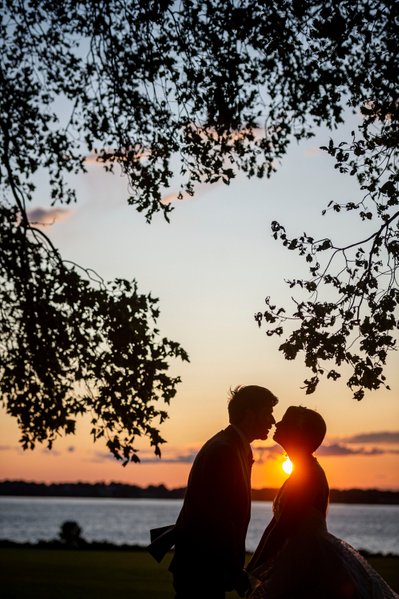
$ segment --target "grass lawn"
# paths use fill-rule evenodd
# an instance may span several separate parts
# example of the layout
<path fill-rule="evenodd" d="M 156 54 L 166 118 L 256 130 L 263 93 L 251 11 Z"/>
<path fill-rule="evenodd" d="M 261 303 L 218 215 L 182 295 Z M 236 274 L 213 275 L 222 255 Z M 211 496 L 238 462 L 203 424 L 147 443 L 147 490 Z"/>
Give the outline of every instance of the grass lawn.
<path fill-rule="evenodd" d="M 110 551 L 86 551 L 47 550 L 12 548 L 0 549 L 0 590 L 2 599 L 169 599 L 173 599 L 173 593 L 167 558 L 161 564 L 157 564 L 151 556 L 143 551 L 116 552 Z M 371 558 L 370 562 L 391 585 L 395 590 L 399 592 L 399 556 L 390 558 Z M 230 593 L 225 596 L 229 599 L 238 599 L 237 593 Z"/>

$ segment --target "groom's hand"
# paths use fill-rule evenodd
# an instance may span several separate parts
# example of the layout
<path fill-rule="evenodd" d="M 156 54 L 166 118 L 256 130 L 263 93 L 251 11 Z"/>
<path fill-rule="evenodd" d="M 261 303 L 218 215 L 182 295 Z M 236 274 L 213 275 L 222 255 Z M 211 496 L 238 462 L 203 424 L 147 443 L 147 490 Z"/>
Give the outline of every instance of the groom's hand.
<path fill-rule="evenodd" d="M 240 574 L 235 584 L 235 589 L 239 596 L 242 597 L 246 597 L 250 591 L 251 590 L 249 580 L 249 578 L 247 573 L 244 569 Z"/>
<path fill-rule="evenodd" d="M 247 573 L 248 577 L 249 588 L 247 589 L 245 597 L 250 597 L 251 593 L 256 589 L 262 584 L 262 580 L 250 573 Z"/>

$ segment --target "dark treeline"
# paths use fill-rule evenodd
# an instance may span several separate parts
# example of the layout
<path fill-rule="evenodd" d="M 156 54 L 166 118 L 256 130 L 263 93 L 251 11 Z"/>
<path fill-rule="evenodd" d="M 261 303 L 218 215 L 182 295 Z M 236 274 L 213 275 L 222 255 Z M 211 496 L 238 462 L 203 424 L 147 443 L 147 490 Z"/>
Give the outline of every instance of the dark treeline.
<path fill-rule="evenodd" d="M 330 489 L 330 503 L 361 504 L 399 504 L 399 491 L 395 491 L 374 489 L 350 489 L 344 490 Z M 252 489 L 252 500 L 267 501 L 272 501 L 277 493 L 277 489 Z"/>
<path fill-rule="evenodd" d="M 74 483 L 53 483 L 49 484 L 23 481 L 16 481 L 6 480 L 0 482 L 0 496 L 64 497 L 125 498 L 182 499 L 185 492 L 185 487 L 169 489 L 163 485 L 143 487 L 135 485 L 113 482 L 108 484 L 103 482 L 93 483 L 78 482 Z M 330 493 L 330 502 L 335 503 L 386 504 L 399 504 L 399 491 L 395 491 L 372 489 L 356 489 L 340 490 L 332 489 Z M 252 489 L 252 500 L 269 501 L 274 499 L 278 489 Z"/>
<path fill-rule="evenodd" d="M 163 485 L 143 487 L 129 484 L 112 482 L 108 484 L 103 482 L 93 483 L 80 482 L 72 483 L 52 483 L 48 484 L 16 480 L 18 481 L 5 480 L 0 482 L 0 496 L 24 496 L 57 497 L 78 497 L 111 498 L 161 498 L 179 499 L 184 497 L 185 488 L 169 489 Z"/>

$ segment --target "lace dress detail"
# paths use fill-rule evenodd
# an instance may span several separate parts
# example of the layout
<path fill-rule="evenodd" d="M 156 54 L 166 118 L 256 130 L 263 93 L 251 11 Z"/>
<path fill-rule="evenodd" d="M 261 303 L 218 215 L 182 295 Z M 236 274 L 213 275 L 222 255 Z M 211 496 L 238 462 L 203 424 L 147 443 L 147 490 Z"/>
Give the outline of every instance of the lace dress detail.
<path fill-rule="evenodd" d="M 326 511 L 328 499 L 328 487 L 324 472 L 316 460 L 309 465 L 306 474 L 306 486 L 292 475 L 281 488 L 273 504 L 273 512 L 277 524 L 292 508 L 298 519 L 283 540 L 278 551 L 271 557 L 263 559 L 260 555 L 260 565 L 250 573 L 258 580 L 258 585 L 250 595 L 250 599 L 396 599 L 399 597 L 372 567 L 352 546 L 328 532 L 326 522 Z M 296 501 L 300 507 L 295 506 Z"/>

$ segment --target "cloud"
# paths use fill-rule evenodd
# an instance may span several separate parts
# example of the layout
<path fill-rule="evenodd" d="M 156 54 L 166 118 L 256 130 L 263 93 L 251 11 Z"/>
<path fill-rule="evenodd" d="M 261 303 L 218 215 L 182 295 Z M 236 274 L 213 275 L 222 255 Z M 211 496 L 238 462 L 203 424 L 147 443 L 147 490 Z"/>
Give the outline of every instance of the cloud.
<path fill-rule="evenodd" d="M 270 447 L 253 447 L 253 456 L 256 464 L 261 464 L 268 460 L 272 459 L 273 460 L 277 458 L 283 456 L 284 452 L 283 448 L 279 445 L 276 444 Z"/>
<path fill-rule="evenodd" d="M 96 451 L 91 454 L 91 457 L 87 458 L 88 461 L 98 463 L 111 461 L 115 461 L 115 459 L 113 455 L 109 452 Z"/>
<path fill-rule="evenodd" d="M 44 447 L 39 444 L 38 443 L 35 449 L 36 454 L 39 452 L 44 455 L 55 458 L 62 457 L 65 452 L 71 453 L 75 451 L 75 447 L 69 447 L 64 451 L 55 449 L 54 447 L 51 449 Z M 0 452 L 15 452 L 21 455 L 35 455 L 29 450 L 23 450 L 22 446 L 16 445 L 0 445 Z"/>
<path fill-rule="evenodd" d="M 196 197 L 200 194 L 204 194 L 211 189 L 213 189 L 217 186 L 221 185 L 222 182 L 221 179 L 214 183 L 201 183 L 197 184 L 194 191 L 194 195 L 190 195 L 190 194 L 186 192 L 182 192 L 170 193 L 166 195 L 162 196 L 161 202 L 163 205 L 167 205 L 171 203 L 176 201 L 191 200 Z"/>
<path fill-rule="evenodd" d="M 361 447 L 357 448 L 349 447 L 343 443 L 334 443 L 330 444 L 323 444 L 315 453 L 321 457 L 325 457 L 368 456 L 378 456 L 388 454 L 395 454 L 399 453 L 399 450 L 388 448 L 379 448 L 375 447 L 371 448 L 367 448 Z M 261 464 L 270 459 L 278 459 L 284 452 L 281 446 L 277 445 L 270 447 L 254 447 L 253 452 L 254 458 L 256 463 Z"/>
<path fill-rule="evenodd" d="M 317 456 L 326 457 L 367 456 L 369 457 L 378 456 L 389 454 L 399 454 L 399 449 L 380 447 L 350 447 L 345 443 L 367 443 L 372 441 L 378 444 L 385 442 L 391 444 L 397 443 L 399 433 L 393 432 L 381 432 L 379 433 L 366 433 L 352 436 L 340 442 L 324 444 L 315 452 Z M 156 457 L 151 450 L 140 450 L 138 454 L 141 464 L 192 464 L 200 448 L 200 447 L 181 448 L 177 447 L 171 447 L 167 446 L 161 448 L 162 458 Z M 279 444 L 275 444 L 267 447 L 253 445 L 252 447 L 254 460 L 256 464 L 262 464 L 269 460 L 280 460 L 285 453 L 284 449 Z M 116 460 L 112 454 L 107 452 L 97 451 L 92 454 L 92 461 L 99 462 Z"/>
<path fill-rule="evenodd" d="M 85 165 L 103 166 L 105 164 L 126 162 L 133 159 L 138 160 L 149 158 L 153 153 L 151 147 L 143 148 L 140 143 L 127 148 L 122 149 L 112 148 L 102 148 L 95 152 L 94 151 L 85 156 L 84 161 Z M 205 142 L 210 139 L 216 141 L 222 141 L 225 143 L 231 143 L 244 138 L 250 131 L 255 141 L 265 136 L 265 127 L 253 127 L 251 130 L 245 127 L 231 131 L 227 131 L 221 134 L 213 127 L 205 126 L 200 126 L 192 122 L 186 125 L 185 129 L 195 133 L 196 137 Z M 104 154 L 108 157 L 106 159 L 102 158 Z M 276 127 L 271 128 L 275 132 Z"/>
<path fill-rule="evenodd" d="M 63 208 L 56 208 L 44 209 L 39 207 L 31 210 L 27 213 L 28 219 L 31 225 L 43 226 L 47 226 L 66 219 L 71 215 L 73 211 L 69 209 Z"/>
<path fill-rule="evenodd" d="M 177 193 L 171 193 L 166 195 L 162 196 L 161 202 L 163 205 L 167 205 L 175 201 L 188 199 L 193 196 L 190 196 L 186 193 L 182 193 L 181 197 L 179 199 L 179 194 Z"/>
<path fill-rule="evenodd" d="M 318 147 L 316 147 L 312 146 L 314 147 L 309 147 L 305 149 L 304 154 L 307 156 L 312 157 L 321 155 L 324 152 Z"/>
<path fill-rule="evenodd" d="M 381 431 L 383 432 L 378 432 L 362 433 L 343 439 L 343 442 L 353 444 L 360 443 L 393 444 L 399 444 L 399 431 Z"/>
<path fill-rule="evenodd" d="M 122 151 L 118 151 L 114 149 L 103 149 L 97 153 L 93 152 L 87 155 L 84 159 L 84 164 L 91 166 L 101 166 L 108 165 L 112 163 L 119 163 L 124 162 L 128 159 L 125 158 L 126 152 Z M 133 157 L 135 160 L 148 158 L 151 154 L 150 150 L 138 150 L 134 153 Z M 101 152 L 107 153 L 107 159 L 102 158 Z"/>
<path fill-rule="evenodd" d="M 21 446 L 17 445 L 0 445 L 0 453 L 1 451 L 6 452 L 16 452 L 22 455 L 26 452 Z"/>
<path fill-rule="evenodd" d="M 198 451 L 199 450 L 190 450 L 176 453 L 172 450 L 168 449 L 162 450 L 161 448 L 162 455 L 161 459 L 152 452 L 150 451 L 139 451 L 138 456 L 142 464 L 170 464 L 192 464 Z M 108 452 L 96 451 L 93 455 L 92 461 L 98 462 L 109 461 L 115 461 L 114 456 Z"/>
<path fill-rule="evenodd" d="M 100 162 L 98 159 L 98 154 L 96 154 L 93 152 L 89 154 L 84 158 L 84 164 L 86 165 L 90 165 L 99 166 L 99 165 L 103 166 L 105 162 L 104 161 Z"/>
<path fill-rule="evenodd" d="M 188 464 L 192 464 L 194 460 L 197 453 L 196 451 L 174 455 L 162 455 L 161 459 L 162 463 L 175 463 Z M 158 463 L 161 461 L 155 456 L 141 457 L 140 455 L 140 461 L 143 463 Z"/>
<path fill-rule="evenodd" d="M 62 455 L 63 454 L 59 451 L 54 449 L 55 448 L 50 449 L 46 447 L 45 448 L 41 448 L 41 453 L 52 457 L 58 457 Z"/>
<path fill-rule="evenodd" d="M 366 449 L 362 447 L 354 449 L 338 443 L 336 444 L 326 445 L 322 445 L 316 452 L 318 456 L 352 456 L 356 455 L 369 456 L 381 455 L 392 452 L 383 449 L 377 448 Z"/>

